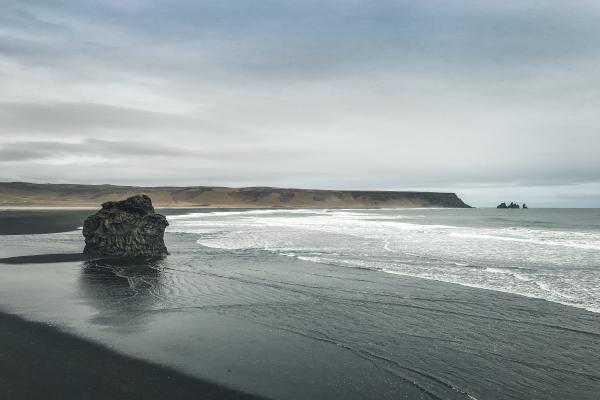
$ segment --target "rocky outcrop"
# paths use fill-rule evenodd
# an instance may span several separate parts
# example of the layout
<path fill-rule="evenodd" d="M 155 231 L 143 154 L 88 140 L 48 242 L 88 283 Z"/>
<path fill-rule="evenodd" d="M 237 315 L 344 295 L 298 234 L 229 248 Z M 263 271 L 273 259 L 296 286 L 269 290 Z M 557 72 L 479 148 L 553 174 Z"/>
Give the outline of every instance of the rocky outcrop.
<path fill-rule="evenodd" d="M 508 205 L 504 202 L 503 202 L 496 207 L 499 209 L 518 209 L 520 208 L 519 204 L 512 202 Z M 526 208 L 525 204 L 524 203 L 524 208 Z"/>
<path fill-rule="evenodd" d="M 164 241 L 164 232 L 169 223 L 164 216 L 155 212 L 150 198 L 145 195 L 136 195 L 121 201 L 110 201 L 102 204 L 102 209 L 85 220 L 83 231 L 86 243 L 84 253 L 93 255 L 108 256 L 160 256 L 168 254 Z"/>

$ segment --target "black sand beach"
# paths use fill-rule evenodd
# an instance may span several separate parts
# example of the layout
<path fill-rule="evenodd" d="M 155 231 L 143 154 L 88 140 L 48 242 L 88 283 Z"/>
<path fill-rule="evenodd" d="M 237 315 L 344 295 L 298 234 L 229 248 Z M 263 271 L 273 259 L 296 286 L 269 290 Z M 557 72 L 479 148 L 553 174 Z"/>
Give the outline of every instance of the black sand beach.
<path fill-rule="evenodd" d="M 233 250 L 208 248 L 198 244 L 198 233 L 167 232 L 166 239 L 171 255 L 160 261 L 77 260 L 83 244 L 81 231 L 43 235 L 3 236 L 0 241 L 0 294 L 3 309 L 38 323 L 32 323 L 2 314 L 2 379 L 3 398 L 245 398 L 243 392 L 279 399 L 404 399 L 511 400 L 596 399 L 600 388 L 599 364 L 600 324 L 598 314 L 544 300 L 360 268 L 311 262 L 254 249 Z M 85 389 L 95 393 L 82 396 Z"/>
<path fill-rule="evenodd" d="M 62 332 L 48 325 L 26 321 L 16 316 L 0 313 L 0 395 L 1 399 L 41 399 L 45 400 L 58 399 L 191 399 L 260 399 L 260 397 L 242 393 L 184 375 L 174 370 L 124 356 L 99 345 Z"/>
<path fill-rule="evenodd" d="M 59 330 L 47 324 L 26 321 L 17 316 L 0 312 L 0 399 L 166 399 L 260 399 L 260 397 L 233 390 L 183 374 L 172 369 L 122 355 L 105 347 Z M 22 210 L 18 211 L 0 211 L 0 235 L 20 235 L 43 234 L 72 231 L 80 227 L 91 210 Z M 30 263 L 40 264 L 82 261 L 90 258 L 81 253 L 56 253 L 12 257 L 0 259 L 0 265 L 22 265 Z"/>
<path fill-rule="evenodd" d="M 16 235 L 41 234 L 72 231 L 82 226 L 84 219 L 94 211 L 91 210 L 0 210 L 0 235 Z"/>
<path fill-rule="evenodd" d="M 83 223 L 86 217 L 94 213 L 97 209 L 36 209 L 0 210 L 0 235 L 15 235 L 44 234 L 73 231 L 83 226 Z M 184 214 L 193 209 L 185 208 L 169 208 L 167 209 L 157 209 L 157 212 L 172 215 Z M 195 209 L 194 212 L 201 212 L 206 211 L 206 209 Z"/>

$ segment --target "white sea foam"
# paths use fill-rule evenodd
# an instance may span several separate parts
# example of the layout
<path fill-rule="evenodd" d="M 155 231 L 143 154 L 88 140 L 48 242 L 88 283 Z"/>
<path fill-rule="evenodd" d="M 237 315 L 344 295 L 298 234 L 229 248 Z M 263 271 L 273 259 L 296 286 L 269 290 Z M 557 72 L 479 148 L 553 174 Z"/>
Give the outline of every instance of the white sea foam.
<path fill-rule="evenodd" d="M 259 249 L 303 260 L 351 267 L 368 268 L 385 272 L 441 281 L 535 297 L 596 311 L 600 308 L 600 289 L 597 284 L 600 279 L 600 233 L 565 230 L 533 229 L 527 227 L 461 226 L 449 224 L 422 211 L 417 214 L 411 211 L 393 210 L 253 210 L 245 211 L 200 213 L 171 217 L 169 231 L 199 234 L 198 243 L 205 246 L 226 249 Z"/>
<path fill-rule="evenodd" d="M 558 236 L 555 232 L 551 232 L 549 236 L 544 235 L 545 232 L 533 232 L 529 229 L 528 232 L 532 237 L 525 237 L 503 236 L 489 234 L 461 233 L 456 232 L 452 233 L 453 236 L 466 238 L 483 239 L 529 243 L 546 246 L 562 246 L 575 248 L 600 250 L 599 238 L 592 238 L 589 240 L 573 240 L 573 236 L 578 234 L 575 232 L 569 232 L 570 237 L 568 239 L 552 238 Z"/>

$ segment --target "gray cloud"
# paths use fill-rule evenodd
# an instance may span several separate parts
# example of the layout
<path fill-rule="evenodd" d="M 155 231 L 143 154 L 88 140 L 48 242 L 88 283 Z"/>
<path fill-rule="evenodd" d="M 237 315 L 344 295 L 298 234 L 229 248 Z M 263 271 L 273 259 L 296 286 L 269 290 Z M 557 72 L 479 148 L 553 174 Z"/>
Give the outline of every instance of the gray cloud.
<path fill-rule="evenodd" d="M 145 130 L 151 128 L 164 128 L 170 126 L 191 129 L 190 125 L 185 123 L 185 118 L 153 111 L 138 110 L 131 108 L 100 104 L 78 103 L 0 103 L 0 117 L 6 124 L 4 130 L 21 133 L 34 132 L 48 132 L 52 133 L 61 132 L 79 132 L 91 129 L 113 129 L 117 128 Z"/>
<path fill-rule="evenodd" d="M 474 1 L 449 2 L 440 0 L 359 2 L 341 1 L 127 1 L 8 1 L 0 18 L 0 176 L 1 180 L 114 183 L 268 185 L 378 189 L 461 189 L 481 205 L 493 201 L 481 193 L 526 193 L 527 188 L 550 204 L 572 204 L 575 200 L 563 194 L 577 186 L 585 204 L 600 203 L 600 122 L 596 116 L 600 100 L 600 24 L 600 8 L 595 1 Z"/>
<path fill-rule="evenodd" d="M 114 141 L 109 141 L 93 139 L 89 139 L 79 143 L 75 143 L 52 141 L 31 141 L 8 143 L 0 146 L 0 163 L 13 162 L 54 160 L 69 156 L 88 157 L 95 155 L 105 159 L 126 156 L 130 157 L 149 156 L 171 157 L 190 156 L 198 154 L 192 150 L 184 148 L 180 148 L 169 146 L 155 146 L 149 143 Z"/>
<path fill-rule="evenodd" d="M 79 163 L 88 158 L 95 158 L 101 162 L 103 160 L 108 162 L 115 160 L 121 163 L 128 160 L 135 160 L 135 162 L 146 161 L 157 158 L 162 160 L 158 160 L 157 168 L 163 168 L 166 163 L 187 163 L 191 161 L 198 163 L 203 160 L 220 161 L 226 153 L 233 158 L 229 163 L 257 162 L 267 157 L 273 160 L 292 160 L 296 158 L 317 154 L 309 149 L 300 149 L 292 151 L 285 149 L 278 150 L 234 145 L 224 148 L 212 147 L 208 150 L 199 148 L 167 145 L 162 144 L 158 146 L 152 143 L 140 141 L 86 139 L 79 142 L 47 141 L 24 141 L 0 144 L 0 163 L 18 163 L 28 161 L 39 163 L 50 162 L 59 163 L 70 156 L 77 157 Z"/>

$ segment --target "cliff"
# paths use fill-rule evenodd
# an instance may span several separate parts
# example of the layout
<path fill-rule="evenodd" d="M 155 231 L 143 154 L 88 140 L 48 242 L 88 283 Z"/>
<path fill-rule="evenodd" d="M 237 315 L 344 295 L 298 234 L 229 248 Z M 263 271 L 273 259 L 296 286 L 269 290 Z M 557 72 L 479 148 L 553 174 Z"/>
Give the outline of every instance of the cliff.
<path fill-rule="evenodd" d="M 139 193 L 151 196 L 156 207 L 202 207 L 225 208 L 395 208 L 440 207 L 465 208 L 469 207 L 454 193 L 394 191 L 367 191 L 323 190 L 259 187 L 238 188 L 218 187 L 144 187 L 101 185 L 55 184 L 37 184 L 17 182 L 0 183 L 0 207 L 29 206 L 36 207 L 94 207 L 100 203 L 129 197 Z"/>

